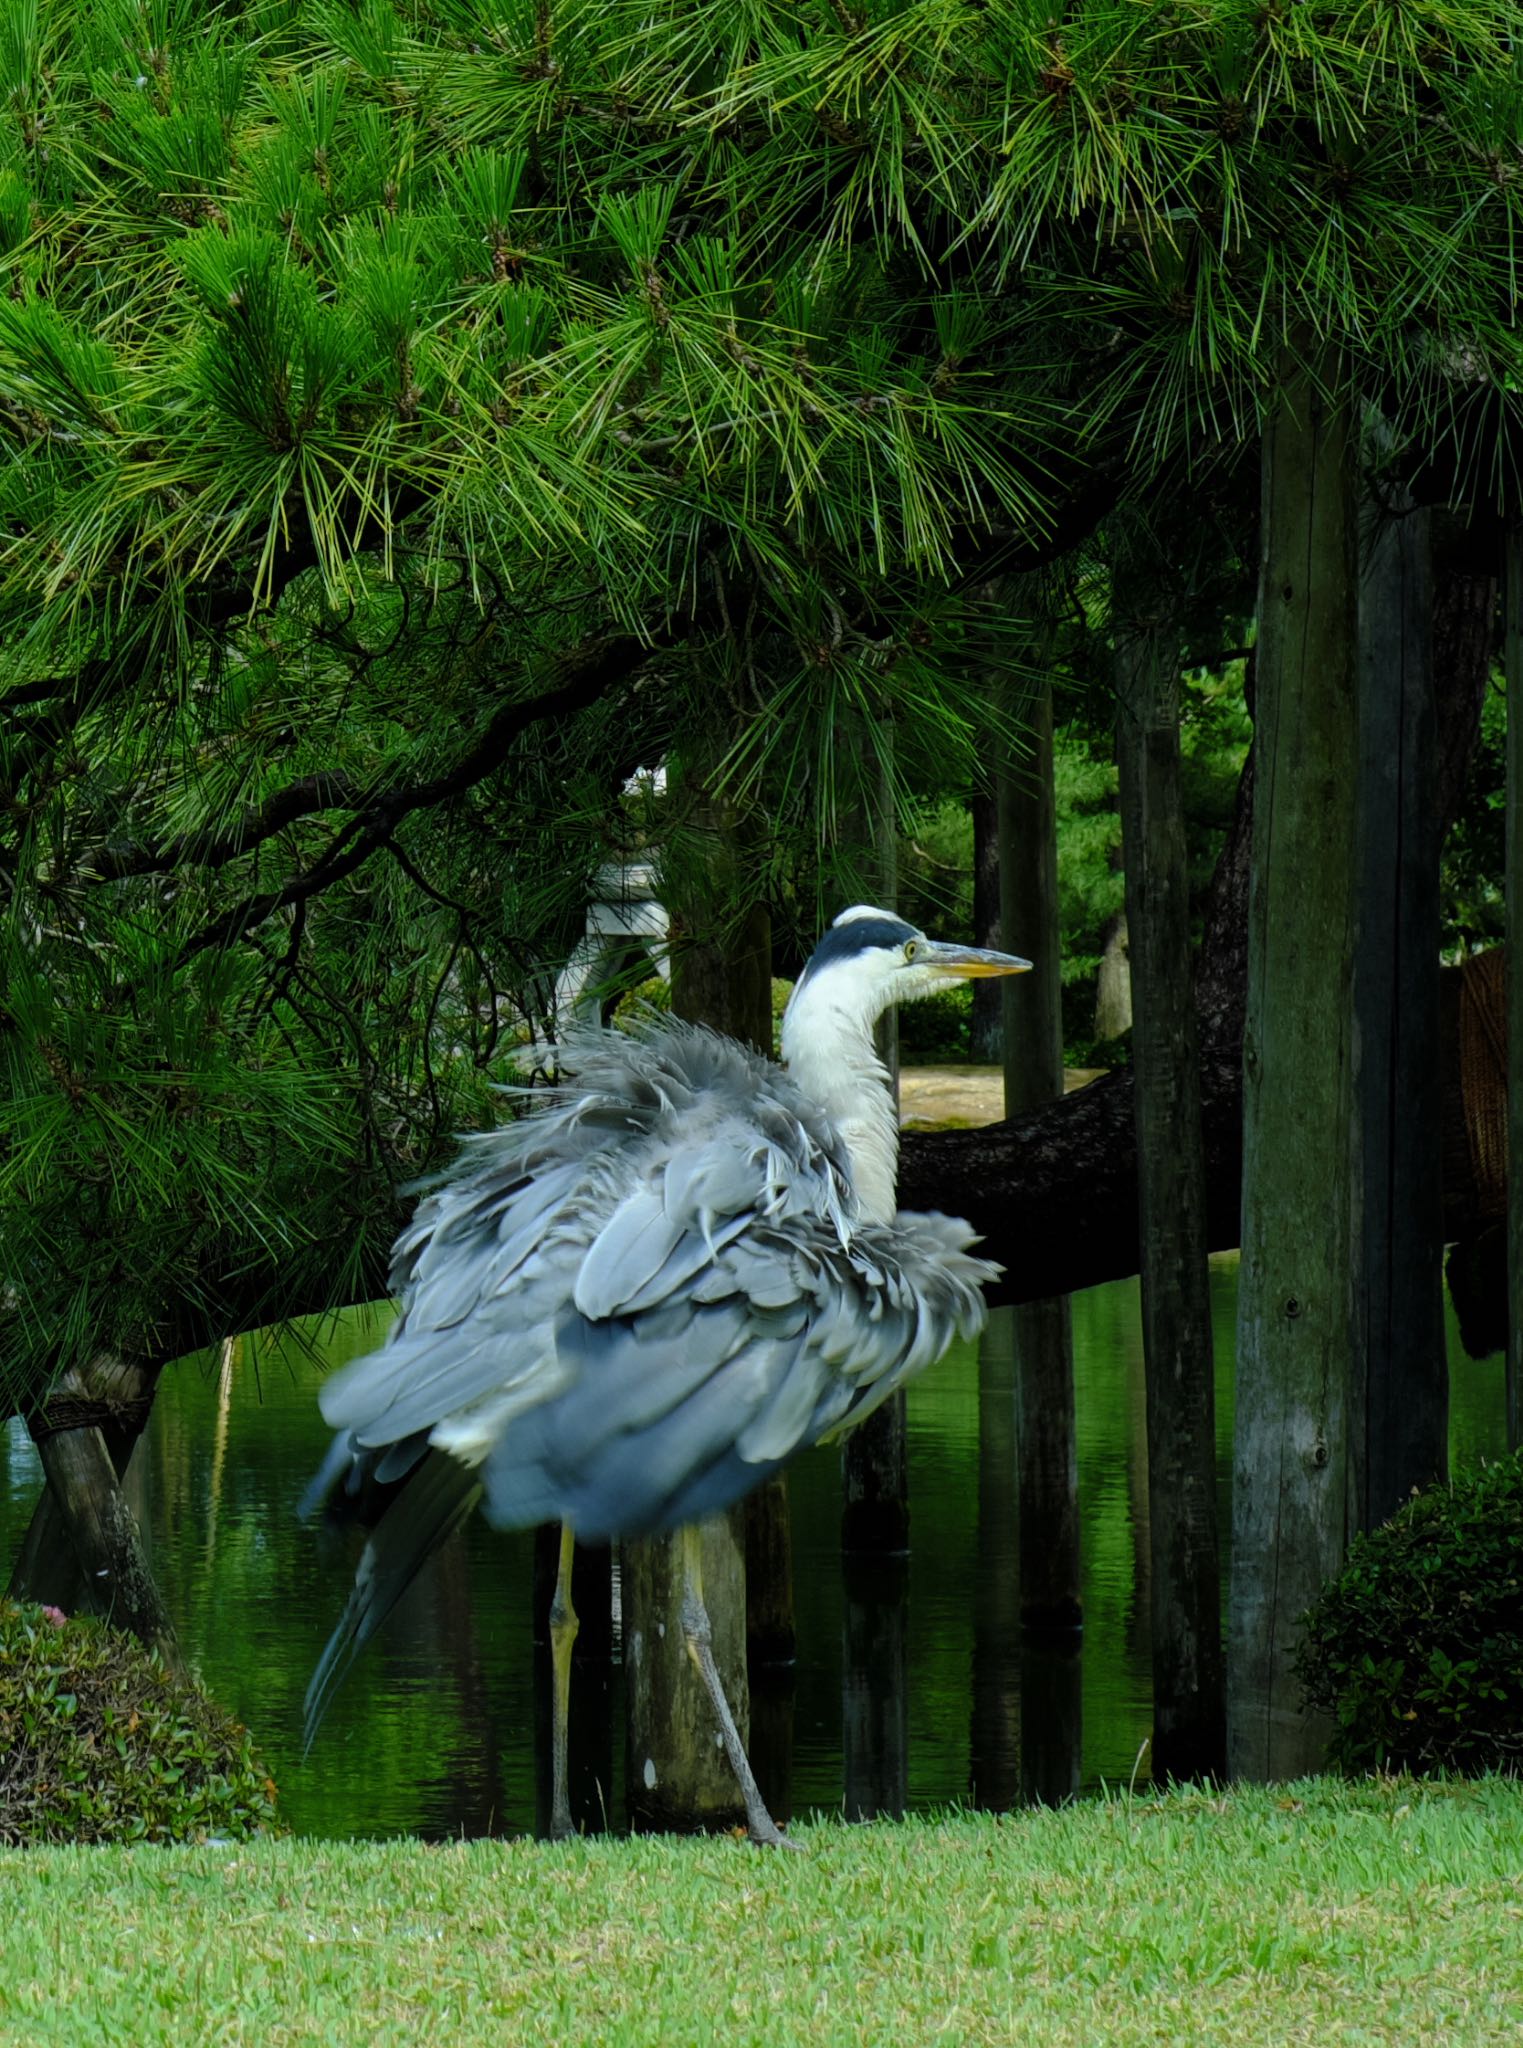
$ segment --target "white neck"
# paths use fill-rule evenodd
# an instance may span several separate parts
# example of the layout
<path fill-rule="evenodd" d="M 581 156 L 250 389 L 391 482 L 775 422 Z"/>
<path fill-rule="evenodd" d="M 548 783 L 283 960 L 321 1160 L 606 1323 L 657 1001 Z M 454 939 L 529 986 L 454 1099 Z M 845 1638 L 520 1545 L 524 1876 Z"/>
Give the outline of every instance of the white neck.
<path fill-rule="evenodd" d="M 793 1081 L 825 1113 L 839 1133 L 849 1157 L 854 1190 L 864 1221 L 889 1222 L 895 1217 L 898 1138 L 897 1112 L 889 1074 L 875 1050 L 872 1031 L 883 1006 L 876 993 L 845 973 L 828 969 L 808 977 L 791 997 L 782 1025 L 782 1054 Z"/>

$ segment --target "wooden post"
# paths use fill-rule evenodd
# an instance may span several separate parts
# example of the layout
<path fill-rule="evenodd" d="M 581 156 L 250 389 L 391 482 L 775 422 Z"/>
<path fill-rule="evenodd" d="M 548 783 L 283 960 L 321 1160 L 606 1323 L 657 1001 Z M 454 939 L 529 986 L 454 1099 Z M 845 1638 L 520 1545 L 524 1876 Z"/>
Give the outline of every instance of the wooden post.
<path fill-rule="evenodd" d="M 1443 1305 L 1442 1091 L 1439 1039 L 1441 833 L 1432 646 L 1431 514 L 1403 500 L 1376 513 L 1359 581 L 1359 905 L 1355 978 L 1354 1082 L 1357 1132 L 1354 1185 L 1358 1286 L 1356 1301 L 1355 1410 L 1365 1426 L 1353 1445 L 1357 1522 L 1367 1529 L 1387 1519 L 1414 1490 L 1447 1476 L 1448 1382 Z"/>
<path fill-rule="evenodd" d="M 1220 1778 L 1226 1768 L 1226 1742 L 1215 1449 L 1213 1351 L 1207 1258 L 1205 1175 L 1197 1021 L 1192 998 L 1188 876 L 1181 788 L 1177 635 L 1165 624 L 1140 614 L 1144 600 L 1133 573 L 1118 579 L 1116 601 L 1117 752 L 1120 775 L 1133 1006 L 1132 1053 L 1138 1168 L 1140 1270 L 1146 1389 L 1153 1705 L 1153 1775 L 1160 1780 Z"/>
<path fill-rule="evenodd" d="M 624 1544 L 621 1581 L 626 1700 L 626 1800 L 636 1826 L 685 1829 L 725 1826 L 745 1818 L 740 1795 L 718 1736 L 713 1708 L 686 1648 L 681 1619 L 683 1584 L 680 1537 L 676 1534 Z M 741 845 L 742 821 L 704 786 L 701 759 L 683 788 L 689 803 L 689 823 L 705 840 L 704 880 L 694 881 L 686 901 L 673 905 L 673 930 L 683 939 L 673 957 L 673 1012 L 771 1052 L 771 926 L 765 904 L 746 904 Z M 743 1744 L 748 1740 L 750 1717 L 746 1645 L 745 1509 L 743 1504 L 702 1524 L 704 1602 L 713 1626 L 713 1656 Z"/>
<path fill-rule="evenodd" d="M 1001 925 L 1006 947 L 1033 959 L 1032 973 L 1002 981 L 1006 1117 L 1015 1116 L 1063 1094 L 1061 995 L 1051 683 L 1036 688 L 1023 707 L 1033 749 L 1026 763 L 1005 761 L 999 771 Z M 1066 1295 L 1017 1306 L 1014 1314 L 1022 1614 L 1028 1627 L 1071 1629 L 1082 1624 L 1076 1437 L 1070 1309 Z"/>
<path fill-rule="evenodd" d="M 1034 1636 L 1028 1632 L 1021 1643 L 1020 1667 L 1021 1731 L 1021 1796 L 1023 1805 L 1059 1806 L 1078 1798 L 1082 1780 L 1083 1687 L 1081 1638 L 1073 1631 L 1065 1636 Z"/>
<path fill-rule="evenodd" d="M 745 1500 L 745 1539 L 748 1659 L 751 1669 L 791 1666 L 795 1660 L 797 1645 L 793 1593 L 792 1536 L 786 1475 L 777 1473 Z"/>
<path fill-rule="evenodd" d="M 623 1650 L 626 1698 L 626 1801 L 631 1822 L 638 1829 L 689 1831 L 744 1825 L 744 1806 L 718 1733 L 713 1707 L 687 1652 L 680 1618 L 683 1590 L 680 1536 L 626 1543 L 622 1549 Z M 746 1669 L 743 1507 L 738 1506 L 701 1524 L 704 1598 L 713 1629 L 713 1653 L 743 1747 L 749 1742 L 750 1711 Z"/>
<path fill-rule="evenodd" d="M 1507 694 L 1506 813 L 1506 933 L 1508 1104 L 1509 1131 L 1507 1292 L 1509 1316 L 1505 1367 L 1507 1439 L 1510 1450 L 1523 1449 L 1523 521 L 1515 517 L 1505 528 L 1505 669 Z"/>
<path fill-rule="evenodd" d="M 1317 1769 L 1323 1758 L 1326 1728 L 1304 1713 L 1293 1663 L 1299 1617 L 1343 1559 L 1351 1512 L 1349 1364 L 1353 1336 L 1352 1153 L 1352 984 L 1355 902 L 1355 797 L 1358 769 L 1355 625 L 1356 539 L 1348 401 L 1324 393 L 1342 365 L 1326 359 L 1316 381 L 1286 351 L 1264 435 L 1256 714 L 1257 783 L 1255 791 L 1244 1050 L 1243 1217 L 1237 1361 L 1233 1546 L 1229 1630 L 1229 1765 L 1235 1775 L 1262 1782 Z"/>

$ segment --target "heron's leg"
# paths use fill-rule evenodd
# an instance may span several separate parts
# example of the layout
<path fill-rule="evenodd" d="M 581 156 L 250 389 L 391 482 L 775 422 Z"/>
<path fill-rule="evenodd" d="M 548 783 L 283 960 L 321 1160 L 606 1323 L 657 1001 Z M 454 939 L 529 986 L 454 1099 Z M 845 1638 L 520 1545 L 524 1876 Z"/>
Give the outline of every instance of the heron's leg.
<path fill-rule="evenodd" d="M 681 1616 L 687 1651 L 701 1677 L 716 1712 L 726 1753 L 742 1794 L 751 1839 L 761 1845 L 796 1849 L 801 1847 L 778 1828 L 768 1812 L 738 1734 L 713 1655 L 711 1626 L 702 1594 L 701 1535 L 698 1526 L 688 1525 L 682 1529 L 683 1590 Z"/>
<path fill-rule="evenodd" d="M 580 1626 L 572 1602 L 572 1574 L 575 1538 L 571 1523 L 561 1522 L 557 1578 L 549 1616 L 553 1687 L 552 1710 L 552 1796 L 550 1830 L 552 1840 L 565 1839 L 574 1833 L 568 1790 L 568 1734 L 572 1650 Z"/>

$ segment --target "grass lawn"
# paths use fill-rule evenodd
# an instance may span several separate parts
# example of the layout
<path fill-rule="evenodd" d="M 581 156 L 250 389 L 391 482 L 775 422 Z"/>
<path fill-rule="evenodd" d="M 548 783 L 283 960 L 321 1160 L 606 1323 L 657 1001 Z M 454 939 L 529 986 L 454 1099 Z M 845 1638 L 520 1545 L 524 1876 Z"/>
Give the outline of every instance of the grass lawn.
<path fill-rule="evenodd" d="M 607 2043 L 1032 2043 L 1499 2043 L 1523 2040 L 1523 1786 L 1313 1783 L 1278 1790 L 1111 1799 L 1054 1812 L 800 1831 L 807 1855 L 763 1854 L 738 1841 L 616 1840 L 565 1844 L 323 1844 L 300 1839 L 190 1850 L 13 1851 L 0 1854 L 0 2042 L 93 2048 L 98 2043 L 262 2044 Z"/>

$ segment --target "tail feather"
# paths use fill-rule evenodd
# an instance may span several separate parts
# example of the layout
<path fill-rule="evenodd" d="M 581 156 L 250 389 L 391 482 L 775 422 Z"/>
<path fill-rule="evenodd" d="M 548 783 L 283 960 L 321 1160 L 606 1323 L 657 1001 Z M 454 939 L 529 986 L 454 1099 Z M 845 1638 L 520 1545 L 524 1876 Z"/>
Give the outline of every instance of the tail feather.
<path fill-rule="evenodd" d="M 383 1622 L 430 1555 L 465 1521 L 482 1493 L 477 1474 L 444 1452 L 434 1451 L 424 1458 L 367 1540 L 346 1607 L 325 1648 L 311 1680 L 305 1699 L 305 1747 L 309 1748 L 335 1691 L 362 1649 Z"/>

